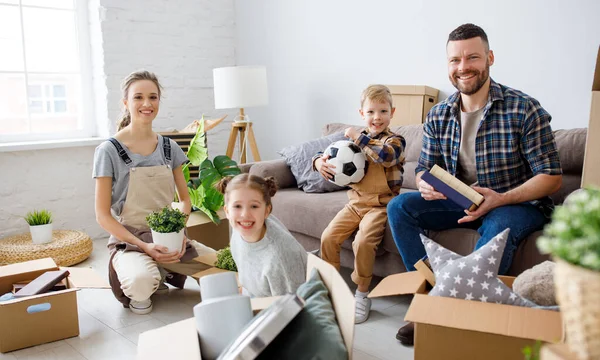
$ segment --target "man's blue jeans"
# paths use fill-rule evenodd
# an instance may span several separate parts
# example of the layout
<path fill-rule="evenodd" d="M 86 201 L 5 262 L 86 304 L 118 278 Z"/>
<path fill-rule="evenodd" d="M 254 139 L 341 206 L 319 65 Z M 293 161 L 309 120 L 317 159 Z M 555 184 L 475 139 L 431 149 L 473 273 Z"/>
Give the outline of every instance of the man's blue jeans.
<path fill-rule="evenodd" d="M 426 254 L 425 250 L 420 238 L 420 234 L 424 234 L 424 230 L 430 230 L 439 231 L 454 228 L 468 228 L 477 230 L 481 236 L 474 249 L 478 249 L 507 227 L 510 231 L 499 270 L 499 274 L 506 274 L 511 265 L 514 253 L 521 241 L 533 232 L 542 229 L 547 220 L 540 210 L 528 203 L 504 206 L 492 210 L 482 218 L 472 222 L 460 224 L 456 223 L 459 219 L 466 215 L 463 209 L 450 200 L 438 200 L 428 201 L 422 198 L 420 192 L 411 192 L 398 195 L 389 202 L 387 207 L 388 219 L 395 242 L 408 271 L 415 271 L 414 264 Z"/>

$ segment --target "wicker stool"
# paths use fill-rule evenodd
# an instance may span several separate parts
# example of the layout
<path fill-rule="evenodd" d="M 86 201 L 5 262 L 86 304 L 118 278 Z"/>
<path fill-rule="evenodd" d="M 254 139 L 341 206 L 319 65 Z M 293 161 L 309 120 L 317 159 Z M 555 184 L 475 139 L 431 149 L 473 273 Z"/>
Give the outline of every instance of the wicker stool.
<path fill-rule="evenodd" d="M 33 244 L 30 233 L 22 234 L 9 237 L 0 240 L 0 265 L 4 265 L 49 257 L 53 259 L 58 266 L 70 266 L 81 262 L 89 257 L 92 251 L 93 243 L 90 237 L 84 232 L 72 230 L 53 230 L 53 241 L 45 244 Z"/>

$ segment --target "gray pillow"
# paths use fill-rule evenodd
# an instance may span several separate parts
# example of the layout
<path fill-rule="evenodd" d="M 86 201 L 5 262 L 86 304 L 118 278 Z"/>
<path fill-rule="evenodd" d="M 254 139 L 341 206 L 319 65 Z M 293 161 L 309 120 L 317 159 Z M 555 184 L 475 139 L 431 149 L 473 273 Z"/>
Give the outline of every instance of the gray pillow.
<path fill-rule="evenodd" d="M 493 238 L 486 244 L 467 256 L 461 256 L 445 248 L 421 234 L 421 239 L 424 245 L 436 279 L 436 284 L 429 294 L 433 296 L 452 297 L 468 300 L 531 307 L 537 307 L 534 303 L 516 294 L 497 277 L 500 263 L 510 229 L 507 228 Z"/>
<path fill-rule="evenodd" d="M 312 170 L 312 157 L 320 151 L 323 151 L 333 142 L 345 139 L 342 132 L 338 132 L 333 134 L 297 145 L 288 146 L 278 152 L 285 160 L 296 180 L 298 188 L 308 193 L 318 193 L 329 192 L 347 189 L 347 187 L 340 187 L 326 180 L 317 172 Z"/>

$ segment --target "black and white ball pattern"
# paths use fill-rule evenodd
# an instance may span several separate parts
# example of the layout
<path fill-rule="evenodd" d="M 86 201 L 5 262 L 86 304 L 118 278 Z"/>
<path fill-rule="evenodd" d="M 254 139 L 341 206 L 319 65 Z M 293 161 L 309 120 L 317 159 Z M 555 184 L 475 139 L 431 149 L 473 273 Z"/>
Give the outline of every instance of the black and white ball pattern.
<path fill-rule="evenodd" d="M 367 160 L 365 155 L 360 148 L 360 147 L 353 142 L 345 140 L 340 140 L 328 146 L 324 153 L 325 155 L 329 155 L 327 162 L 334 165 L 336 174 L 335 174 L 333 179 L 329 180 L 339 186 L 345 186 L 354 183 L 358 183 L 364 176 L 367 165 Z"/>

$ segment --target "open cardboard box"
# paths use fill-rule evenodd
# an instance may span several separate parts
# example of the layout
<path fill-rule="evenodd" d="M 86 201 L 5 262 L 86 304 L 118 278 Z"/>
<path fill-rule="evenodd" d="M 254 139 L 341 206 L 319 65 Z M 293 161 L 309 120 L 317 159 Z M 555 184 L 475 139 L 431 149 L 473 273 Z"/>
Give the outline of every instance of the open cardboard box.
<path fill-rule="evenodd" d="M 228 270 L 221 269 L 216 267 L 217 257 L 217 252 L 214 253 L 204 254 L 194 258 L 194 260 L 210 266 L 211 268 L 198 272 L 192 275 L 192 277 L 198 280 L 203 277 L 209 275 L 225 272 L 231 272 Z M 237 272 L 235 272 L 238 283 L 238 288 L 242 289 L 241 288 L 241 284 L 239 282 L 239 278 Z"/>
<path fill-rule="evenodd" d="M 590 117 L 587 135 L 586 146 L 582 177 L 582 187 L 586 187 L 592 185 L 600 187 L 600 168 L 598 164 L 600 161 L 600 47 L 599 47 L 593 80 Z"/>
<path fill-rule="evenodd" d="M 369 297 L 388 296 L 415 293 L 404 320 L 415 323 L 414 360 L 437 359 L 474 359 L 499 360 L 523 358 L 522 349 L 526 346 L 532 346 L 536 340 L 551 343 L 561 342 L 563 338 L 563 328 L 560 312 L 522 307 L 426 295 L 426 282 L 428 267 L 424 266 L 417 271 L 390 275 L 382 280 L 371 292 Z M 507 286 L 511 287 L 515 277 L 498 276 Z"/>
<path fill-rule="evenodd" d="M 219 210 L 217 213 L 221 221 L 219 225 L 214 224 L 205 214 L 200 211 L 195 211 L 191 213 L 186 224 L 187 231 L 186 233 L 188 238 L 195 240 L 203 244 L 216 250 L 223 249 L 229 245 L 229 223 L 223 210 Z"/>
<path fill-rule="evenodd" d="M 108 283 L 104 280 L 93 270 L 88 268 L 60 267 L 69 271 L 70 274 L 67 278 L 67 289 L 43 294 L 0 302 L 0 318 L 2 322 L 0 329 L 0 352 L 4 353 L 10 351 L 54 341 L 79 335 L 78 313 L 76 291 L 81 288 L 109 288 Z M 60 269 L 51 257 L 42 259 L 7 265 L 0 267 L 0 294 L 11 292 L 14 283 L 25 281 L 31 281 L 45 272 Z M 35 313 L 28 313 L 32 306 L 46 303 L 47 310 Z"/>
<path fill-rule="evenodd" d="M 184 359 L 201 360 L 199 341 L 194 318 L 192 318 L 171 324 L 160 328 L 145 332 L 139 336 L 137 358 L 141 360 L 154 359 Z M 334 267 L 313 255 L 308 254 L 307 279 L 314 267 L 318 270 L 322 279 L 329 291 L 332 303 L 343 338 L 351 360 L 352 354 L 354 331 L 354 297 L 347 285 L 339 273 Z M 275 301 L 277 297 L 252 299 L 253 310 L 257 311 L 266 308 Z"/>

